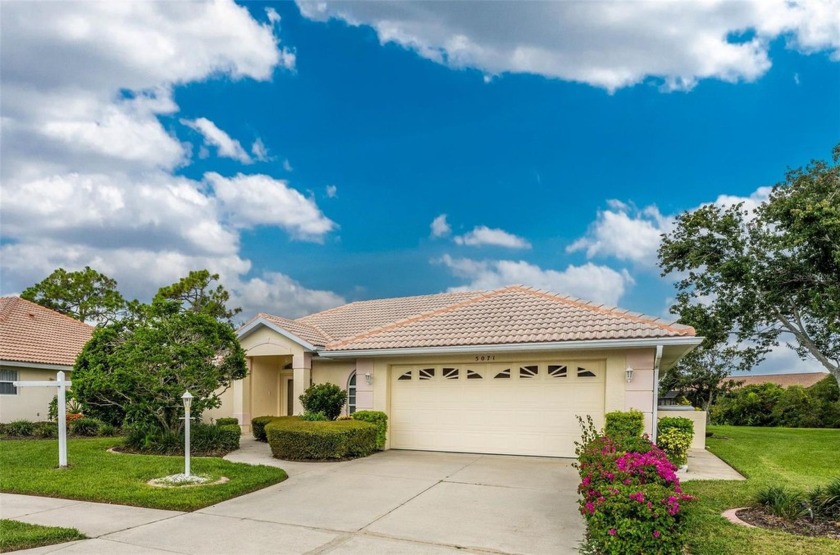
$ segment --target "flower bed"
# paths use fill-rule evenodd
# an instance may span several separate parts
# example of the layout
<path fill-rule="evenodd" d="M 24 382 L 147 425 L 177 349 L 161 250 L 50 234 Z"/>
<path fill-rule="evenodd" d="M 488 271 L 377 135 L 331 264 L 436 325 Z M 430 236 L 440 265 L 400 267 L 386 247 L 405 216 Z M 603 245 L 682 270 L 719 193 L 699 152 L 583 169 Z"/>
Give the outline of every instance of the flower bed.
<path fill-rule="evenodd" d="M 587 547 L 599 554 L 629 554 L 633 553 L 660 554 L 681 553 L 684 542 L 684 503 L 694 499 L 682 493 L 676 473 L 676 466 L 669 461 L 665 453 L 644 438 L 632 438 L 618 440 L 600 434 L 579 447 L 579 470 L 581 481 L 578 490 L 581 495 L 580 510 L 587 523 Z"/>

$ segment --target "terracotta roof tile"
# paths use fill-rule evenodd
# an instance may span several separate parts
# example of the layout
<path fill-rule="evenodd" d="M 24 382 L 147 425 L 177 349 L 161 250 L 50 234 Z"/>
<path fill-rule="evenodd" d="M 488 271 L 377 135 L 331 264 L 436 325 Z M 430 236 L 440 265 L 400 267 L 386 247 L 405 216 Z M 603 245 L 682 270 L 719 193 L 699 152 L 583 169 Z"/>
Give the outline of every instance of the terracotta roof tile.
<path fill-rule="evenodd" d="M 830 375 L 828 372 L 810 372 L 808 373 L 795 373 L 764 375 L 754 375 L 732 376 L 725 379 L 729 381 L 744 382 L 742 386 L 751 385 L 755 385 L 767 383 L 774 383 L 783 387 L 787 387 L 793 385 L 798 385 L 807 388 L 817 383 Z"/>
<path fill-rule="evenodd" d="M 693 327 L 670 324 L 656 318 L 521 286 L 511 286 L 491 291 L 473 291 L 356 302 L 292 321 L 268 315 L 259 315 L 310 342 L 325 347 L 325 351 L 509 344 L 614 339 L 656 338 L 694 336 Z"/>
<path fill-rule="evenodd" d="M 73 365 L 78 354 L 90 338 L 94 328 L 82 322 L 18 297 L 2 297 L 0 301 L 0 360 L 6 361 L 48 364 L 53 365 Z"/>
<path fill-rule="evenodd" d="M 261 319 L 266 320 L 280 327 L 301 339 L 315 346 L 323 347 L 329 343 L 330 339 L 323 331 L 314 326 L 298 321 L 288 319 L 265 313 L 260 313 L 244 324 L 243 328 L 252 322 Z"/>

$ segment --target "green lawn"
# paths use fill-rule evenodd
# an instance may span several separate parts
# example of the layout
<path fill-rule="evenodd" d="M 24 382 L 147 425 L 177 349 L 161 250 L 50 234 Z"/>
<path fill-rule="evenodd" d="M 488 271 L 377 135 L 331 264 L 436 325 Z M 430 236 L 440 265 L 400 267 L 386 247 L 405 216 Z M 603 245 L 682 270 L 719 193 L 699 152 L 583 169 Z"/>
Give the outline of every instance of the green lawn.
<path fill-rule="evenodd" d="M 68 441 L 68 469 L 57 469 L 57 440 L 0 440 L 0 491 L 5 492 L 120 504 L 171 510 L 191 511 L 260 489 L 285 480 L 287 476 L 283 470 L 266 466 L 255 466 L 230 462 L 217 458 L 192 458 L 192 473 L 209 475 L 214 478 L 225 477 L 231 479 L 227 484 L 192 487 L 159 488 L 146 485 L 147 480 L 183 472 L 183 458 L 179 457 L 115 454 L 105 451 L 121 442 L 121 438 L 96 438 L 92 439 L 72 439 Z"/>
<path fill-rule="evenodd" d="M 0 521 L 0 552 L 7 552 L 44 546 L 87 538 L 76 529 L 44 526 L 29 524 L 5 519 Z"/>
<path fill-rule="evenodd" d="M 707 439 L 708 448 L 748 478 L 746 482 L 715 481 L 705 482 L 685 482 L 685 492 L 701 497 L 690 514 L 689 545 L 692 554 L 699 555 L 734 554 L 775 554 L 840 555 L 840 542 L 828 539 L 814 539 L 765 530 L 754 530 L 730 524 L 719 515 L 726 509 L 750 505 L 757 491 L 772 484 L 805 490 L 827 483 L 831 477 L 840 475 L 840 429 L 805 429 L 710 426 L 713 437 Z"/>

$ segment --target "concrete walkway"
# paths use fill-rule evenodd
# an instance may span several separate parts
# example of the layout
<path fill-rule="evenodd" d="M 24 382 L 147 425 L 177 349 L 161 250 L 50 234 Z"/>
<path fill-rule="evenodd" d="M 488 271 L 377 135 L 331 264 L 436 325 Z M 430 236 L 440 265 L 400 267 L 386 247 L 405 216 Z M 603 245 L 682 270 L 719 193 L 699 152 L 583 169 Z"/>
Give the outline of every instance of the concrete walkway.
<path fill-rule="evenodd" d="M 678 476 L 681 482 L 696 480 L 746 480 L 743 476 L 730 466 L 711 452 L 704 449 L 690 449 L 688 455 L 688 470 L 678 472 Z"/>
<path fill-rule="evenodd" d="M 0 494 L 0 516 L 35 523 L 75 527 L 94 539 L 35 549 L 20 553 L 79 553 L 119 555 L 125 553 L 295 553 L 499 553 L 576 554 L 585 527 L 577 511 L 577 475 L 571 460 L 542 458 L 400 451 L 387 451 L 362 459 L 337 463 L 296 463 L 271 459 L 267 445 L 243 438 L 242 449 L 226 458 L 236 461 L 266 463 L 284 468 L 291 477 L 283 483 L 191 513 L 181 513 L 35 497 Z"/>

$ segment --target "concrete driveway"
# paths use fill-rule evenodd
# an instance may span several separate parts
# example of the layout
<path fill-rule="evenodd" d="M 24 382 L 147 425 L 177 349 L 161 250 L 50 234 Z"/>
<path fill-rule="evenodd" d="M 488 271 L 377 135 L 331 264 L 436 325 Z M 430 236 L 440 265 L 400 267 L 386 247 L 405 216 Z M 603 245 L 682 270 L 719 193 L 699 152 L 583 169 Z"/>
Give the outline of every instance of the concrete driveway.
<path fill-rule="evenodd" d="M 99 535 L 98 539 L 32 551 L 42 553 L 224 553 L 444 553 L 458 551 L 504 553 L 576 553 L 585 526 L 576 509 L 577 476 L 570 460 L 520 457 L 401 451 L 388 451 L 363 459 L 339 463 L 295 463 L 267 458 L 267 445 L 243 442 L 245 449 L 229 458 L 268 463 L 285 468 L 291 477 L 281 484 L 191 513 L 174 513 L 169 517 Z"/>

